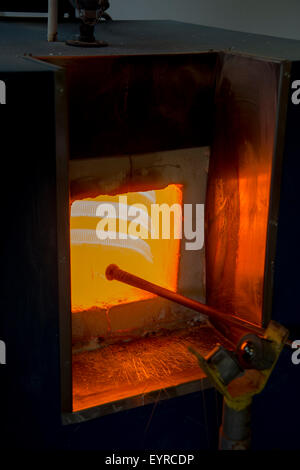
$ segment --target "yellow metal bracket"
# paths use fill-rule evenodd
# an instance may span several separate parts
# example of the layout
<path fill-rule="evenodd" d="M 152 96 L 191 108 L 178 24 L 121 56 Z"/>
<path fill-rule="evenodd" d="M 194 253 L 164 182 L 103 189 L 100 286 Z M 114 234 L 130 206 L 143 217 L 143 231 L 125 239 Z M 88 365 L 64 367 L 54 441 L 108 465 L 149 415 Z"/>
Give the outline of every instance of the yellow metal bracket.
<path fill-rule="evenodd" d="M 289 331 L 275 321 L 271 321 L 265 331 L 264 338 L 270 342 L 270 346 L 274 354 L 274 360 L 270 368 L 264 370 L 246 369 L 241 377 L 237 377 L 227 385 L 223 381 L 221 375 L 216 366 L 209 361 L 197 351 L 191 347 L 189 349 L 197 358 L 200 366 L 214 385 L 217 390 L 222 394 L 227 405 L 236 411 L 240 411 L 246 408 L 251 404 L 253 396 L 259 394 L 264 388 L 269 378 L 271 373 L 275 366 L 287 339 L 288 339 Z"/>

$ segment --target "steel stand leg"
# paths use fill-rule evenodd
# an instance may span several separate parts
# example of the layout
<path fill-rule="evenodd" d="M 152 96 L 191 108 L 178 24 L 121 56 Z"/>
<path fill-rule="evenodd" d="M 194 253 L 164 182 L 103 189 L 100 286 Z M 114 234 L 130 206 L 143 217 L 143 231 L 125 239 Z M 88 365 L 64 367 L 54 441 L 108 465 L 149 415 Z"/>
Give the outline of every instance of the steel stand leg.
<path fill-rule="evenodd" d="M 251 405 L 240 411 L 237 411 L 227 405 L 223 399 L 223 411 L 222 426 L 220 427 L 219 440 L 219 450 L 247 450 L 250 448 L 251 436 Z"/>

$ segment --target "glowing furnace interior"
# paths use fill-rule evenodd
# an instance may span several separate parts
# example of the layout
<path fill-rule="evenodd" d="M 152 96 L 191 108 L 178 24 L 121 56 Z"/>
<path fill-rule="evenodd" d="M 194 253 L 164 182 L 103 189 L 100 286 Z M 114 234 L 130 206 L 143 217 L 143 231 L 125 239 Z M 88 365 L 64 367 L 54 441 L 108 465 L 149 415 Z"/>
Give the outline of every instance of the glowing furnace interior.
<path fill-rule="evenodd" d="M 74 201 L 71 207 L 71 261 L 72 313 L 93 309 L 106 308 L 150 298 L 154 295 L 121 283 L 112 283 L 106 280 L 105 273 L 106 267 L 111 263 L 116 263 L 136 275 L 175 291 L 177 288 L 180 247 L 180 230 L 182 218 L 180 209 L 182 204 L 182 190 L 180 185 L 171 184 L 164 188 L 159 190 L 132 192 L 113 196 L 106 195 Z M 162 207 L 162 203 L 168 208 L 174 207 L 174 212 L 170 211 L 170 227 L 166 227 L 162 219 L 162 213 L 154 212 L 152 207 Z M 167 230 L 163 238 L 163 229 Z"/>

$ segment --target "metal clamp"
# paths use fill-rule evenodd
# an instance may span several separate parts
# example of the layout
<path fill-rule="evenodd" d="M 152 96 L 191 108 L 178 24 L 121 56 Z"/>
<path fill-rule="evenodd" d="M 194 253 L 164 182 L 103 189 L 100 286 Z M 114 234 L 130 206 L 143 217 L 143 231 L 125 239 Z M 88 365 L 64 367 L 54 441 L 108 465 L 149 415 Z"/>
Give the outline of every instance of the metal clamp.
<path fill-rule="evenodd" d="M 244 336 L 240 342 L 235 353 L 227 351 L 220 346 L 205 357 L 191 347 L 189 349 L 198 359 L 199 364 L 217 389 L 224 397 L 226 403 L 232 408 L 238 411 L 246 407 L 251 403 L 253 396 L 261 392 L 265 386 L 273 369 L 286 342 L 289 333 L 287 329 L 274 321 L 270 321 L 263 338 L 255 337 L 255 343 L 253 337 L 256 335 L 251 335 L 251 341 L 249 341 L 249 335 Z M 221 360 L 217 358 L 224 358 Z"/>
<path fill-rule="evenodd" d="M 270 321 L 263 338 L 250 334 L 244 336 L 238 344 L 235 352 L 227 350 L 219 345 L 215 348 L 205 357 L 191 347 L 189 349 L 198 359 L 199 364 L 216 388 L 224 397 L 222 426 L 220 430 L 219 449 L 224 450 L 244 450 L 249 449 L 251 437 L 251 415 L 250 410 L 253 397 L 261 392 L 265 386 L 288 338 L 288 330 L 274 321 Z"/>

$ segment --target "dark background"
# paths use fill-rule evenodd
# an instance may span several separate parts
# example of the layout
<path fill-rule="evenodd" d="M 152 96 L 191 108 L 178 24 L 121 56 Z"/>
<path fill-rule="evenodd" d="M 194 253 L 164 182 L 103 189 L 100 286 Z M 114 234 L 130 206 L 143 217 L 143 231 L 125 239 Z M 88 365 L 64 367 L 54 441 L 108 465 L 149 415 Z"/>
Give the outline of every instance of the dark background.
<path fill-rule="evenodd" d="M 24 1 L 16 0 L 0 0 L 0 11 L 21 12 L 48 12 L 48 0 L 28 0 Z M 69 0 L 59 0 L 59 4 L 60 8 L 62 8 L 66 11 L 68 11 L 70 4 Z"/>

